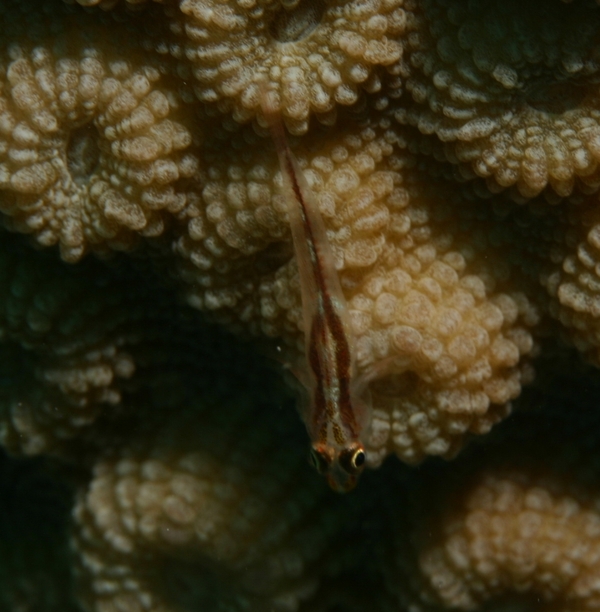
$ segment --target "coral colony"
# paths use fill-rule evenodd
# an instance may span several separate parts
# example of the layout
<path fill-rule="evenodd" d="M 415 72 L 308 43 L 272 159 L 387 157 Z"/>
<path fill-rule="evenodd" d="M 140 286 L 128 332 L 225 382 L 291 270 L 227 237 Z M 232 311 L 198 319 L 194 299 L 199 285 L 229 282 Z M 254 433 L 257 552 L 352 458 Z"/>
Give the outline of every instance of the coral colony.
<path fill-rule="evenodd" d="M 0 609 L 9 612 L 437 612 L 510 606 L 576 611 L 600 608 L 600 137 L 600 4 L 593 0 L 161 0 L 2 0 L 0 12 Z"/>

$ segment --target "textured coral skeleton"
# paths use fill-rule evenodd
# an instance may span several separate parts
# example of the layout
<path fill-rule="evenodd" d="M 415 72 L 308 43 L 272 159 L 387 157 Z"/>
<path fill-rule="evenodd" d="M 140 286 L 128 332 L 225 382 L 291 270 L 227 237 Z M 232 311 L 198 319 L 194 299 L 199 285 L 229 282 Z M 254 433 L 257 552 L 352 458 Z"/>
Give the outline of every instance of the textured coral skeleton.
<path fill-rule="evenodd" d="M 8 454 L 0 462 L 0 530 L 15 535 L 0 552 L 0 590 L 5 608 L 18 611 L 175 612 L 197 610 L 436 610 L 511 605 L 577 610 L 598 608 L 597 369 L 600 364 L 600 8 L 595 0 L 535 3 L 459 0 L 77 0 L 5 0 L 0 8 L 0 442 Z M 359 373 L 378 372 L 368 389 L 374 415 L 365 438 L 368 471 L 355 492 L 343 497 L 330 492 L 306 462 L 307 435 L 280 363 L 296 363 L 304 347 L 302 305 L 281 174 L 259 101 L 265 87 L 285 122 L 291 147 L 318 204 L 346 301 Z"/>

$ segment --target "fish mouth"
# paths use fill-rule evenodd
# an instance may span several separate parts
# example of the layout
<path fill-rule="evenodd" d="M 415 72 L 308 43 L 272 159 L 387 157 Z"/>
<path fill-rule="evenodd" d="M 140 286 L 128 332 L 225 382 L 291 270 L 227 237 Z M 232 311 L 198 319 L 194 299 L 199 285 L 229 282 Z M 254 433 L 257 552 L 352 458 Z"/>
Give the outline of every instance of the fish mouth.
<path fill-rule="evenodd" d="M 331 474 L 327 474 L 327 481 L 329 485 L 332 490 L 338 493 L 347 493 L 351 491 L 356 487 L 358 480 L 356 476 L 349 475 L 345 475 L 340 478 L 340 477 L 330 473 Z"/>

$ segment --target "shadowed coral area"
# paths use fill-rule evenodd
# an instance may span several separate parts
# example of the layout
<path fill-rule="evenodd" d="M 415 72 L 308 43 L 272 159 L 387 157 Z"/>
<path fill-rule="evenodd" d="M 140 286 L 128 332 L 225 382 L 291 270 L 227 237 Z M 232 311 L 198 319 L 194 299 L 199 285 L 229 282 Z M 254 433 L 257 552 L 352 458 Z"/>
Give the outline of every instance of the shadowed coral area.
<path fill-rule="evenodd" d="M 586 393 L 578 395 L 561 393 L 557 384 L 546 383 L 554 398 L 549 402 L 546 395 L 533 390 L 522 399 L 523 412 L 498 427 L 482 444 L 473 445 L 453 466 L 429 466 L 405 485 L 413 492 L 407 509 L 403 501 L 395 507 L 390 505 L 397 536 L 392 552 L 396 565 L 388 575 L 389 588 L 405 603 L 423 609 L 437 609 L 442 606 L 465 610 L 511 606 L 528 609 L 576 610 L 595 609 L 597 605 L 599 530 L 596 445 L 598 416 L 591 391 L 597 391 L 597 382 L 587 378 Z M 558 384 L 569 380 L 558 373 L 556 363 L 548 369 Z M 577 419 L 571 418 L 570 409 L 578 411 Z M 420 572 L 413 572 L 416 562 Z"/>
<path fill-rule="evenodd" d="M 62 483 L 57 482 L 48 463 L 40 459 L 23 459 L 9 458 L 4 451 L 0 457 L 0 534 L 2 542 L 0 549 L 0 605 L 5 610 L 81 612 L 81 608 L 74 598 L 73 588 L 72 558 L 68 544 L 68 517 L 73 492 Z"/>
<path fill-rule="evenodd" d="M 214 598 L 215 610 L 228 604 L 237 610 L 249 605 L 254 609 L 292 609 L 313 595 L 322 576 L 336 564 L 327 561 L 327 550 L 356 519 L 356 501 L 348 504 L 328 491 L 314 476 L 304 457 L 302 437 L 290 428 L 290 419 L 271 428 L 267 422 L 272 410 L 259 409 L 239 410 L 240 402 L 212 403 L 206 401 L 189 405 L 184 416 L 173 423 L 156 422 L 154 435 L 145 427 L 117 453 L 107 454 L 97 462 L 89 489 L 80 497 L 74 511 L 78 528 L 77 546 L 85 578 L 89 576 L 91 588 L 84 598 L 102 605 L 129 606 L 128 600 L 144 601 L 153 610 L 169 609 L 173 601 L 186 600 L 191 609 Z M 170 582 L 189 580 L 188 593 L 181 593 Z M 134 580 L 140 588 L 131 594 L 129 584 Z M 281 439 L 288 441 L 284 447 L 277 443 Z M 240 440 L 240 429 L 248 432 Z"/>
<path fill-rule="evenodd" d="M 600 152 L 600 9 L 596 1 L 339 0 L 5 0 L 0 7 L 0 442 L 0 542 L 0 604 L 12 612 L 190 612 L 194 610 L 256 612 L 381 612 L 501 609 L 591 610 L 598 607 L 597 369 L 600 359 L 600 229 L 598 164 Z M 304 379 L 308 305 L 301 300 L 300 273 L 309 263 L 296 260 L 290 228 L 290 199 L 261 104 L 267 97 L 282 123 L 331 253 L 327 273 L 340 280 L 344 326 L 369 422 L 360 436 L 368 469 L 352 494 L 336 495 L 309 465 L 306 400 L 290 373 Z"/>
<path fill-rule="evenodd" d="M 417 126 L 423 134 L 436 134 L 447 146 L 448 160 L 468 164 L 476 175 L 487 178 L 490 188 L 497 189 L 514 185 L 523 196 L 532 197 L 549 186 L 560 196 L 570 195 L 576 181 L 596 189 L 598 184 L 598 85 L 599 63 L 597 33 L 600 16 L 593 2 L 579 2 L 567 6 L 557 3 L 538 4 L 513 2 L 467 2 L 463 0 L 409 1 L 412 10 L 408 38 L 407 59 L 412 69 L 405 85 L 416 105 L 396 112 L 401 122 Z"/>

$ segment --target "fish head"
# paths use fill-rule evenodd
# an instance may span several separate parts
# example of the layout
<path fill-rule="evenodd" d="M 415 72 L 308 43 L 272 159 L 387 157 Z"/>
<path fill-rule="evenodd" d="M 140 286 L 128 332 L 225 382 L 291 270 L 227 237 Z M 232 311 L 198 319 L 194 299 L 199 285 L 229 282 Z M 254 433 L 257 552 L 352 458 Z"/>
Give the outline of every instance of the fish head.
<path fill-rule="evenodd" d="M 310 455 L 310 461 L 318 472 L 324 476 L 332 489 L 337 492 L 343 493 L 351 491 L 356 485 L 366 463 L 366 451 L 360 442 L 356 441 L 342 447 L 336 447 L 319 443 L 312 444 Z"/>

